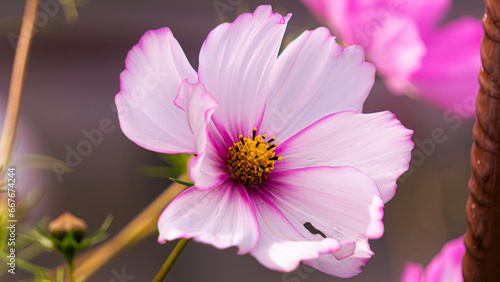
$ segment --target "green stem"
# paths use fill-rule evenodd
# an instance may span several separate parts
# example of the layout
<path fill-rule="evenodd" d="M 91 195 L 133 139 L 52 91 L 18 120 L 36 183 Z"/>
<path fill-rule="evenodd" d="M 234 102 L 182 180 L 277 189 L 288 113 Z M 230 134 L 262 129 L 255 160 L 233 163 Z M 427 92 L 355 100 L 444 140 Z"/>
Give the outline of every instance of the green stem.
<path fill-rule="evenodd" d="M 69 282 L 74 282 L 74 266 L 73 257 L 71 256 L 66 256 L 66 258 L 68 266 L 68 276 Z"/>
<path fill-rule="evenodd" d="M 191 239 L 180 239 L 180 240 L 177 244 L 174 249 L 170 254 L 165 262 L 153 280 L 153 282 L 159 282 L 163 281 L 166 276 L 181 253 L 186 245 L 190 240 Z"/>

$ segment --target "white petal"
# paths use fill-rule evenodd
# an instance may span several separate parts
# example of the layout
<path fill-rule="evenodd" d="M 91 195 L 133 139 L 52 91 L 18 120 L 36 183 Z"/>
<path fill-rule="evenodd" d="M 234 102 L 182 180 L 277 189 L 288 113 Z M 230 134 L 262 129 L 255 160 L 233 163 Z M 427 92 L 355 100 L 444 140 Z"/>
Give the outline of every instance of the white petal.
<path fill-rule="evenodd" d="M 140 146 L 153 151 L 164 153 L 196 153 L 193 141 L 193 135 L 189 129 L 186 113 L 174 105 L 174 101 L 182 81 L 186 79 L 192 82 L 197 82 L 197 74 L 190 65 L 179 44 L 168 28 L 161 29 L 147 32 L 128 54 L 126 62 L 126 68 L 121 75 L 121 91 L 116 96 L 116 101 L 121 127 L 126 136 Z"/>
<path fill-rule="evenodd" d="M 225 167 L 224 155 L 219 153 L 215 148 L 216 139 L 215 141 L 209 129 L 212 116 L 218 104 L 205 89 L 201 83 L 193 84 L 186 81 L 180 87 L 178 98 L 174 101 L 178 105 L 184 105 L 187 111 L 189 126 L 194 135 L 194 140 L 197 156 L 191 159 L 188 170 L 190 178 L 193 180 L 198 189 L 205 190 L 216 187 L 225 181 L 229 176 Z"/>
<path fill-rule="evenodd" d="M 254 206 L 259 224 L 260 230 L 260 238 L 257 244 L 250 252 L 260 263 L 269 268 L 278 271 L 288 272 L 293 270 L 298 267 L 300 261 L 310 259 L 318 258 L 320 254 L 336 252 L 340 247 L 340 243 L 335 240 L 330 238 L 312 241 L 304 237 L 293 227 L 269 198 L 260 192 L 253 192 L 250 196 Z"/>
<path fill-rule="evenodd" d="M 383 213 L 383 204 L 380 198 L 380 193 L 372 179 L 355 168 L 349 167 L 312 167 L 279 172 L 270 174 L 266 184 L 266 190 L 271 195 L 274 202 L 293 226 L 305 237 L 315 241 L 324 238 L 332 238 L 342 242 L 355 242 L 361 239 L 381 237 L 384 229 L 382 221 Z"/>
<path fill-rule="evenodd" d="M 275 167 L 276 171 L 315 166 L 346 166 L 355 167 L 372 178 L 376 183 L 381 193 L 384 203 L 388 201 L 394 196 L 396 189 L 396 179 L 408 169 L 413 143 L 411 139 L 412 131 L 407 129 L 389 112 L 384 112 L 369 114 L 363 114 L 352 112 L 343 112 L 323 118 L 277 147 L 276 155 L 284 157 Z"/>
<path fill-rule="evenodd" d="M 209 244 L 221 249 L 236 246 L 239 248 L 238 254 L 243 254 L 249 252 L 254 246 L 259 239 L 259 230 L 256 218 L 247 193 L 244 186 L 227 181 L 220 186 L 208 191 L 203 191 L 193 187 L 189 188 L 174 199 L 167 207 L 161 216 L 158 224 L 160 233 L 158 241 L 161 243 L 179 238 L 192 238 L 199 242 Z"/>
<path fill-rule="evenodd" d="M 225 133 L 225 138 L 236 142 L 240 133 L 246 136 L 251 134 L 253 128 L 259 125 L 261 121 L 268 89 L 264 82 L 270 68 L 276 59 L 286 26 L 291 14 L 284 17 L 278 14 L 273 14 L 270 6 L 259 6 L 253 14 L 242 14 L 232 23 L 226 23 L 219 26 L 211 32 L 204 43 L 200 53 L 199 74 L 200 80 L 221 106 L 214 116 L 214 122 L 221 132 Z"/>
<path fill-rule="evenodd" d="M 323 272 L 340 277 L 350 277 L 358 274 L 369 259 L 373 255 L 368 244 L 368 238 L 381 238 L 384 228 L 382 220 L 383 214 L 383 204 L 375 184 L 368 176 L 351 167 L 314 167 L 281 172 L 273 173 L 266 184 L 266 188 L 276 205 L 301 235 L 311 240 L 321 240 L 325 237 L 341 242 L 341 247 L 336 251 L 330 254 L 323 254 L 318 257 L 303 262 Z"/>
<path fill-rule="evenodd" d="M 365 62 L 364 51 L 360 46 L 351 46 L 344 49 L 336 43 L 334 38 L 326 28 L 319 28 L 313 31 L 306 31 L 288 45 L 278 59 L 270 75 L 271 86 L 265 113 L 261 128 L 269 135 L 278 137 L 278 142 L 282 142 L 320 118 L 333 113 L 346 110 L 361 111 L 364 102 L 374 82 L 375 69 L 372 64 Z"/>

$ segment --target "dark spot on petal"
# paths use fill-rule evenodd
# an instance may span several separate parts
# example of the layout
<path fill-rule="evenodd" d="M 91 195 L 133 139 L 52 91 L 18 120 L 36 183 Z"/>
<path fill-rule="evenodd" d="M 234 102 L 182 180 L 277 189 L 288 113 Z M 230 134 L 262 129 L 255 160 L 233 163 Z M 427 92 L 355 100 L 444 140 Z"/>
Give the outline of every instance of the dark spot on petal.
<path fill-rule="evenodd" d="M 314 227 L 310 222 L 306 222 L 304 225 L 304 226 L 310 233 L 314 235 L 318 234 L 322 236 L 323 238 L 327 238 L 327 236 L 322 232 Z"/>

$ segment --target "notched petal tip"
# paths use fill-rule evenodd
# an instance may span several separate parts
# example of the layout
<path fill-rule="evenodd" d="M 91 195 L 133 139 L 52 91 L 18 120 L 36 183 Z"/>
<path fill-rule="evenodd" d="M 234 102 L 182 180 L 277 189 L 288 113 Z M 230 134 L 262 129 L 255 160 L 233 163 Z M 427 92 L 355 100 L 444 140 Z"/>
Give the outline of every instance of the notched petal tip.
<path fill-rule="evenodd" d="M 351 256 L 355 253 L 356 243 L 354 242 L 343 242 L 340 247 L 339 250 L 335 251 L 332 255 L 338 260 L 341 260 Z"/>
<path fill-rule="evenodd" d="M 166 42 L 173 43 L 169 40 L 173 39 L 176 41 L 171 30 L 167 26 L 159 29 L 146 31 L 141 37 L 136 45 L 133 46 L 131 50 L 127 53 L 127 56 L 125 62 L 126 69 L 122 73 L 120 76 L 130 67 L 134 67 L 133 62 L 133 57 L 138 50 L 144 51 L 152 45 L 158 44 L 161 40 L 159 39 L 162 38 Z"/>
<path fill-rule="evenodd" d="M 321 255 L 318 259 L 314 259 L 306 261 L 304 263 L 322 272 L 342 278 L 349 278 L 359 274 L 373 254 L 369 247 L 367 239 L 364 239 L 355 243 L 353 242 L 344 243 L 339 251 L 331 255 Z M 354 249 L 354 253 L 351 253 Z"/>
<path fill-rule="evenodd" d="M 365 49 L 363 46 L 359 45 L 351 45 L 349 46 L 344 48 L 345 55 L 352 60 L 350 60 L 350 61 L 356 64 L 363 65 L 363 67 L 367 68 L 367 71 L 369 71 L 373 77 L 373 81 L 374 80 L 376 71 L 376 68 L 374 64 L 366 60 L 366 54 Z"/>
<path fill-rule="evenodd" d="M 191 141 L 193 137 L 188 127 L 186 115 L 172 103 L 184 78 L 195 82 L 197 78 L 196 73 L 189 63 L 181 47 L 168 27 L 156 30 L 151 30 L 145 33 L 134 47 L 129 51 L 125 63 L 125 69 L 120 75 L 120 91 L 115 98 L 121 129 L 127 137 L 140 146 L 153 151 L 164 153 L 194 153 L 194 147 Z"/>
<path fill-rule="evenodd" d="M 256 10 L 251 15 L 255 18 L 263 17 L 264 18 L 266 17 L 270 18 L 275 17 L 278 19 L 277 22 L 279 24 L 287 24 L 289 20 L 293 14 L 289 12 L 286 16 L 282 16 L 282 15 L 278 13 L 274 13 L 271 5 L 261 5 L 256 8 Z"/>
<path fill-rule="evenodd" d="M 384 224 L 382 220 L 383 218 L 384 212 L 383 207 L 384 209 L 384 204 L 382 199 L 374 196 L 371 204 L 369 208 L 370 210 L 370 215 L 372 220 L 369 225 L 366 233 L 369 239 L 376 239 L 381 238 L 384 232 Z"/>

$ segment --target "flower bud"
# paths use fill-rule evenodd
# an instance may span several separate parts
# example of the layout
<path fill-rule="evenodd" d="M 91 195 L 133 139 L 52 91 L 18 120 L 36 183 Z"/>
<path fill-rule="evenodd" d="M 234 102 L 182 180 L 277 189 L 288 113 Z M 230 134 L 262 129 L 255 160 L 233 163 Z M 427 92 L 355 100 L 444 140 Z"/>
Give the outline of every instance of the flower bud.
<path fill-rule="evenodd" d="M 65 212 L 57 218 L 50 222 L 48 226 L 48 230 L 51 235 L 57 239 L 62 240 L 71 230 L 77 242 L 81 242 L 87 230 L 87 225 L 85 221 L 75 216 L 69 212 Z"/>

